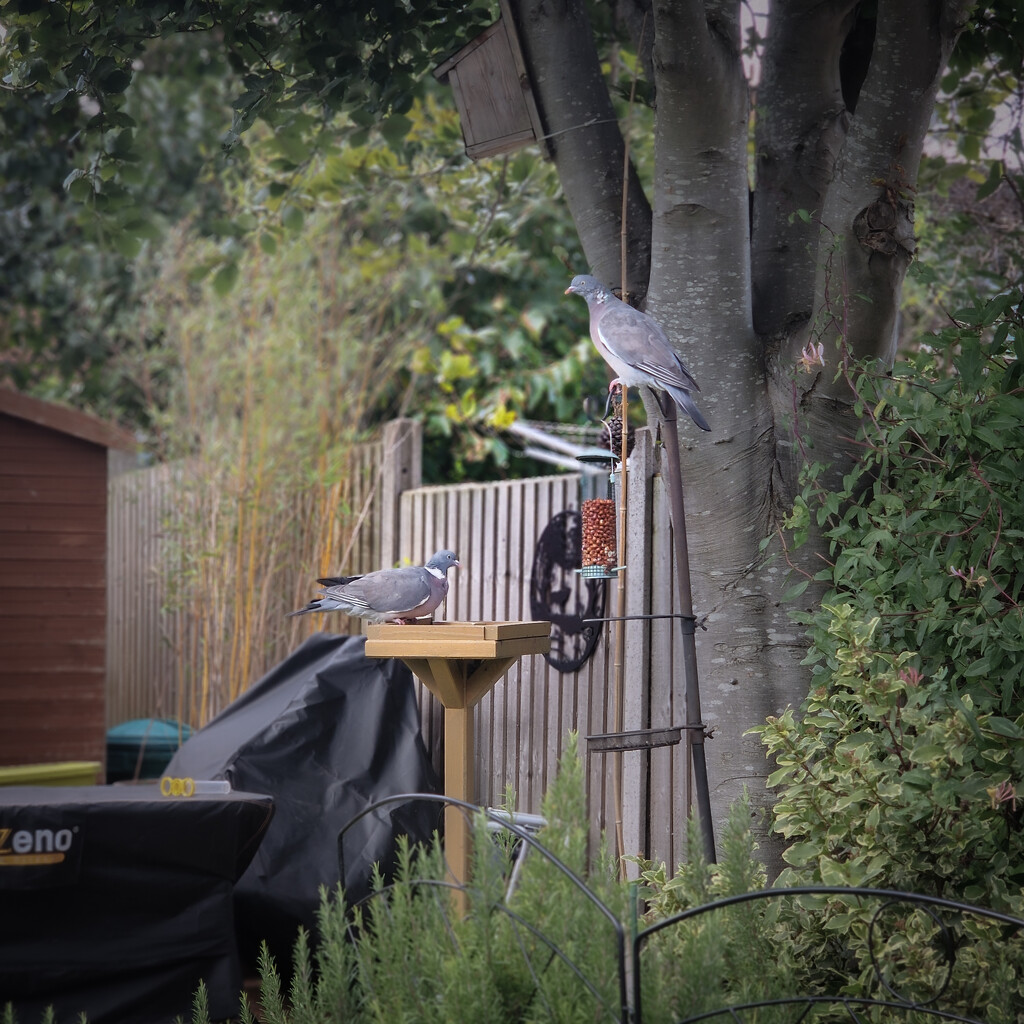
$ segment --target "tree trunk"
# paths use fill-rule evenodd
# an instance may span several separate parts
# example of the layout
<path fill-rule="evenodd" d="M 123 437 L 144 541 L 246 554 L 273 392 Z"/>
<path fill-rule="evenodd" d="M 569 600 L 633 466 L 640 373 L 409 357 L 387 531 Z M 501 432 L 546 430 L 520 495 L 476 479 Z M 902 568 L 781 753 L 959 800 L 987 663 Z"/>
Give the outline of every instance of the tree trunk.
<path fill-rule="evenodd" d="M 828 354 L 826 368 L 834 370 L 848 354 L 856 359 L 878 358 L 886 367 L 893 363 L 902 282 L 916 247 L 914 239 L 914 195 L 921 155 L 939 84 L 957 35 L 965 24 L 970 4 L 964 0 L 892 0 L 878 5 L 877 25 L 870 64 L 822 212 L 815 286 L 816 319 L 807 330 L 795 336 L 787 351 L 792 359 L 807 333 L 825 343 Z M 843 381 L 832 383 L 833 371 L 823 392 L 830 397 L 850 394 Z"/>
<path fill-rule="evenodd" d="M 768 765 L 760 742 L 744 733 L 806 697 L 805 639 L 782 596 L 794 581 L 790 559 L 807 575 L 821 569 L 828 551 L 814 535 L 796 554 L 767 559 L 759 548 L 764 537 L 778 536 L 806 461 L 833 462 L 837 474 L 849 466 L 856 429 L 854 397 L 844 371 L 852 357 L 891 361 L 902 280 L 913 251 L 913 187 L 938 84 L 969 5 L 967 0 L 877 0 L 877 16 L 855 0 L 774 0 L 757 103 L 756 190 L 751 201 L 748 178 L 748 92 L 740 55 L 739 0 L 654 0 L 655 169 L 647 310 L 663 325 L 703 390 L 699 400 L 713 428 L 708 435 L 682 422 L 681 460 L 695 613 L 707 630 L 697 632 L 697 648 L 703 719 L 715 732 L 705 746 L 716 825 L 722 825 L 735 798 L 747 787 L 755 810 L 754 827 L 770 870 L 780 866 L 781 846 L 767 835 Z M 561 180 L 595 274 L 613 282 L 618 268 L 618 228 L 609 179 L 621 174 L 621 138 L 569 129 L 610 115 L 596 94 L 597 58 L 580 44 L 582 9 L 577 2 L 519 1 L 536 83 L 561 152 L 555 155 Z M 633 242 L 630 280 L 644 273 L 643 247 Z M 595 195 L 605 204 L 594 214 Z"/>
<path fill-rule="evenodd" d="M 756 114 L 755 153 L 757 185 L 752 206 L 752 273 L 754 284 L 754 327 L 760 336 L 779 334 L 794 324 L 806 322 L 811 316 L 814 292 L 818 226 L 839 150 L 845 140 L 849 122 L 840 76 L 840 59 L 855 0 L 835 0 L 831 3 L 806 0 L 775 6 L 762 63 Z"/>
<path fill-rule="evenodd" d="M 894 358 L 902 284 L 914 250 L 914 195 L 922 149 L 943 72 L 970 5 L 963 0 L 892 0 L 879 4 L 871 51 L 843 142 L 836 153 L 820 214 L 813 220 L 817 238 L 815 250 L 812 319 L 799 323 L 775 346 L 769 364 L 772 397 L 777 422 L 788 422 L 776 456 L 792 486 L 810 446 L 815 461 L 831 463 L 832 479 L 841 477 L 857 454 L 851 440 L 857 431 L 852 409 L 855 399 L 847 369 L 852 360 L 877 359 L 883 369 L 891 367 Z M 813 374 L 793 373 L 808 344 L 820 346 L 822 365 Z"/>
<path fill-rule="evenodd" d="M 729 806 L 747 785 L 756 814 L 754 824 L 766 854 L 766 762 L 758 740 L 743 733 L 804 695 L 806 678 L 799 665 L 804 645 L 778 598 L 785 587 L 785 566 L 763 564 L 759 542 L 772 531 L 780 513 L 774 483 L 774 424 L 752 320 L 747 164 L 748 96 L 740 59 L 738 25 L 731 5 L 709 19 L 700 3 L 655 3 L 655 68 L 658 102 L 650 312 L 664 325 L 702 388 L 702 404 L 713 429 L 707 435 L 684 423 L 681 457 L 695 614 L 707 629 L 696 636 L 703 719 L 714 731 L 705 748 L 716 827 L 725 823 Z"/>

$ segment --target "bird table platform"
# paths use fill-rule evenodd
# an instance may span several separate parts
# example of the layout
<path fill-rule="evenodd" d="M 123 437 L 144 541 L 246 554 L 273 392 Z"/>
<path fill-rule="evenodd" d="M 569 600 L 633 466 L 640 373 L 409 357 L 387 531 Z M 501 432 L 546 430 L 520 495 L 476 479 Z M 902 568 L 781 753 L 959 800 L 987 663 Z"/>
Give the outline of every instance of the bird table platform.
<path fill-rule="evenodd" d="M 444 706 L 444 767 L 445 795 L 466 802 L 475 802 L 474 743 L 472 709 L 522 656 L 547 653 L 550 648 L 550 623 L 546 621 L 505 621 L 501 622 L 440 622 L 428 624 L 367 624 L 366 657 L 395 657 L 401 659 Z M 458 881 L 465 882 L 469 877 L 470 851 L 468 823 L 459 807 L 445 810 L 445 856 Z"/>

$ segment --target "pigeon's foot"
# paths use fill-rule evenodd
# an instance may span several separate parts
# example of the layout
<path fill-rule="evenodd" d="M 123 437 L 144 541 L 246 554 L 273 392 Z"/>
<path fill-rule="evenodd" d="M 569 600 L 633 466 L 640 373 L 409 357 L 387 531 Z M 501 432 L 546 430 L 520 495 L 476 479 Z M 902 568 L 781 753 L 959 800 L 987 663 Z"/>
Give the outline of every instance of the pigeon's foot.
<path fill-rule="evenodd" d="M 607 396 L 604 413 L 604 418 L 607 419 L 611 412 L 612 396 L 617 392 L 621 395 L 623 388 L 620 380 L 616 378 L 609 383 Z"/>

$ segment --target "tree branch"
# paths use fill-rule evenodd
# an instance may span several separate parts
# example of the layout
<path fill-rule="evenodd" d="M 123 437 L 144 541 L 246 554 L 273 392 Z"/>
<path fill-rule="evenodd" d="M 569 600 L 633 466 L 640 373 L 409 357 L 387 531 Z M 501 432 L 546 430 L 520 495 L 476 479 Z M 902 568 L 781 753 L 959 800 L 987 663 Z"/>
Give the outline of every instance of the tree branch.
<path fill-rule="evenodd" d="M 654 84 L 653 57 L 654 25 L 651 0 L 615 0 L 613 14 L 616 25 L 625 30 L 638 56 L 639 65 L 642 70 L 644 79 L 650 87 L 653 95 Z"/>
<path fill-rule="evenodd" d="M 766 42 L 757 97 L 756 152 L 756 186 L 752 209 L 752 257 L 754 329 L 762 336 L 779 333 L 786 324 L 809 318 L 813 305 L 816 258 L 817 223 L 849 124 L 839 69 L 844 42 L 852 24 L 856 0 L 799 0 L 775 6 Z"/>
<path fill-rule="evenodd" d="M 728 375 L 745 376 L 752 353 L 750 322 L 749 241 L 747 154 L 749 102 L 747 83 L 740 63 L 739 2 L 711 3 L 706 10 L 702 0 L 655 0 L 655 71 L 658 96 L 655 145 L 654 261 L 651 298 L 668 333 L 682 342 L 716 332 L 715 345 L 697 354 L 690 349 L 687 358 L 707 360 L 720 382 Z"/>
<path fill-rule="evenodd" d="M 583 0 L 565 0 L 555 3 L 538 0 L 509 0 L 509 6 L 515 18 L 550 149 L 587 260 L 594 275 L 612 287 L 621 281 L 620 239 L 622 204 L 622 174 L 625 146 L 594 43 Z M 640 301 L 646 294 L 650 268 L 651 209 L 635 170 L 631 164 L 627 192 L 627 281 L 631 299 Z"/>
<path fill-rule="evenodd" d="M 815 310 L 831 321 L 831 326 L 816 328 L 834 367 L 837 357 L 836 341 L 853 359 L 876 358 L 889 366 L 895 354 L 895 334 L 903 279 L 915 248 L 913 233 L 914 205 L 913 198 L 923 144 L 940 80 L 957 37 L 965 24 L 971 4 L 966 0 L 880 0 L 872 57 L 823 213 Z M 826 294 L 831 285 L 822 269 L 831 251 L 843 280 L 842 315 L 832 319 L 837 310 L 827 308 Z M 841 381 L 830 388 L 846 388 Z"/>

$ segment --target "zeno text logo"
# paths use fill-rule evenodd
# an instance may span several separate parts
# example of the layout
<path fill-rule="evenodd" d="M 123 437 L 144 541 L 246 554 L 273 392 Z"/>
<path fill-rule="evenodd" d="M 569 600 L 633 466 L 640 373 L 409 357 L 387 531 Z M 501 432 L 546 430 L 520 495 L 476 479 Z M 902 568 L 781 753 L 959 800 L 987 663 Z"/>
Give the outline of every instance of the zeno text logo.
<path fill-rule="evenodd" d="M 16 829 L 0 827 L 0 867 L 50 865 L 63 863 L 72 849 L 77 828 L 50 828 Z"/>

